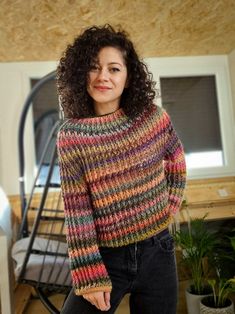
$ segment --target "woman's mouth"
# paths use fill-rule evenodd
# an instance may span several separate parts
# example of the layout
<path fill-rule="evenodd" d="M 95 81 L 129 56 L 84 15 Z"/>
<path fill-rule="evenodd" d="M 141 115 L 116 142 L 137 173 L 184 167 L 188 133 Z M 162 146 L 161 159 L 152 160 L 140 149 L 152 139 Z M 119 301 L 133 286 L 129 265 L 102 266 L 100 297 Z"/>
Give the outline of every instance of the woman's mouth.
<path fill-rule="evenodd" d="M 100 91 L 105 91 L 111 89 L 109 87 L 105 86 L 94 86 L 94 88 Z"/>

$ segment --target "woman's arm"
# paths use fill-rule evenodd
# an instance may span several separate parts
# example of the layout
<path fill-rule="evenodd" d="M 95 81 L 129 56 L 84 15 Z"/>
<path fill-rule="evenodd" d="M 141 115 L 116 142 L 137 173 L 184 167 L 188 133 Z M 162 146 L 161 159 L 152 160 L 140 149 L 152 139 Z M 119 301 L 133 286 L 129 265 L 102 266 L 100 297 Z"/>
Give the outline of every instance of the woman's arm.
<path fill-rule="evenodd" d="M 58 135 L 57 143 L 61 182 L 61 187 L 64 204 L 64 210 L 66 226 L 66 232 L 72 280 L 75 291 L 77 295 L 95 291 L 104 291 L 108 292 L 112 290 L 112 285 L 98 248 L 97 241 L 97 236 L 93 216 L 92 206 L 84 175 L 79 157 L 79 152 L 75 142 L 76 134 L 69 132 L 65 132 L 61 130 Z"/>
<path fill-rule="evenodd" d="M 163 112 L 164 118 L 165 132 L 166 130 L 165 139 L 166 137 L 165 146 L 166 144 L 165 150 L 164 165 L 165 173 L 168 185 L 169 199 L 170 210 L 173 215 L 179 210 L 182 201 L 186 180 L 186 167 L 183 147 L 181 142 L 178 137 L 174 129 L 169 116 L 164 110 Z"/>

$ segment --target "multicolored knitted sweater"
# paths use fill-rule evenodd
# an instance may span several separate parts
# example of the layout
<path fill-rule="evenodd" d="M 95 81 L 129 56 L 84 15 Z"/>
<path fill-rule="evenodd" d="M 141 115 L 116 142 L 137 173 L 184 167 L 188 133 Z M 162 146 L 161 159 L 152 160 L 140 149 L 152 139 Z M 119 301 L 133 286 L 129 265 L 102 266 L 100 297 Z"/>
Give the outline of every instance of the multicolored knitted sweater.
<path fill-rule="evenodd" d="M 63 123 L 58 134 L 57 142 L 59 159 L 62 192 L 64 203 L 65 217 L 67 229 L 67 239 L 72 279 L 76 295 L 94 291 L 111 291 L 112 284 L 99 251 L 99 246 L 113 247 L 122 246 L 148 238 L 167 227 L 173 214 L 179 209 L 184 191 L 186 173 L 183 149 L 166 111 L 157 106 L 153 105 L 136 118 L 131 120 L 125 114 L 122 108 L 107 115 L 81 119 L 70 119 Z"/>

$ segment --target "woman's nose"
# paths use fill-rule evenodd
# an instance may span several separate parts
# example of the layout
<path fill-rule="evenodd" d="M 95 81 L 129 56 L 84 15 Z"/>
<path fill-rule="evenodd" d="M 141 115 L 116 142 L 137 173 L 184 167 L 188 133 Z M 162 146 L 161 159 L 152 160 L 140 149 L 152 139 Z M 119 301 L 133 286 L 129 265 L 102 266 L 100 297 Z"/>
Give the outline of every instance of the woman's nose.
<path fill-rule="evenodd" d="M 98 73 L 98 79 L 101 80 L 108 80 L 109 76 L 108 77 L 108 72 L 104 69 L 100 69 L 100 71 Z"/>

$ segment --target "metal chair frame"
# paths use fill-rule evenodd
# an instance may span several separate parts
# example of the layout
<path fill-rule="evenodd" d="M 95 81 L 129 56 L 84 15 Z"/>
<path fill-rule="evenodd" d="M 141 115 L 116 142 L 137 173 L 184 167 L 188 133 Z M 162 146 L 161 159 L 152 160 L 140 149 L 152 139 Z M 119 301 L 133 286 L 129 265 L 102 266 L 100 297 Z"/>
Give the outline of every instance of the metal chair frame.
<path fill-rule="evenodd" d="M 22 221 L 19 231 L 18 240 L 29 237 L 29 241 L 22 268 L 18 278 L 18 282 L 32 285 L 40 299 L 49 312 L 55 314 L 60 312 L 52 303 L 49 299 L 49 293 L 61 293 L 67 295 L 72 286 L 68 283 L 70 275 L 69 270 L 66 274 L 65 279 L 63 284 L 59 283 L 45 282 L 40 281 L 45 274 L 43 267 L 45 266 L 45 261 L 48 256 L 55 259 L 54 263 L 57 263 L 58 258 L 66 263 L 68 257 L 67 253 L 61 253 L 59 248 L 60 242 L 66 242 L 64 231 L 64 224 L 63 211 L 61 208 L 60 184 L 56 184 L 52 182 L 52 176 L 57 157 L 56 145 L 54 145 L 46 178 L 45 185 L 41 186 L 42 190 L 38 207 L 36 209 L 33 204 L 37 186 L 37 181 L 42 168 L 44 159 L 52 142 L 55 138 L 60 124 L 60 120 L 56 123 L 50 133 L 39 163 L 38 170 L 28 199 L 25 192 L 25 179 L 24 175 L 25 171 L 24 134 L 27 114 L 35 96 L 36 96 L 41 87 L 49 81 L 55 79 L 55 70 L 42 78 L 34 87 L 27 98 L 25 102 L 20 120 L 18 136 L 19 166 L 20 178 L 19 176 L 21 208 Z M 31 280 L 27 278 L 27 268 L 32 254 L 37 254 L 44 258 L 39 275 L 37 280 Z M 35 250 L 34 247 L 35 238 L 39 236 L 42 237 L 48 241 L 46 251 Z M 57 198 L 54 207 L 47 208 L 48 199 L 55 194 Z M 58 241 L 58 247 L 51 253 L 48 248 L 53 240 Z M 29 224 L 28 217 L 33 210 L 36 213 L 32 228 Z M 58 267 L 65 267 L 62 262 Z M 43 233 L 40 230 L 42 225 L 44 229 Z M 47 276 L 50 277 L 53 270 Z M 59 277 L 59 272 L 57 277 Z"/>

